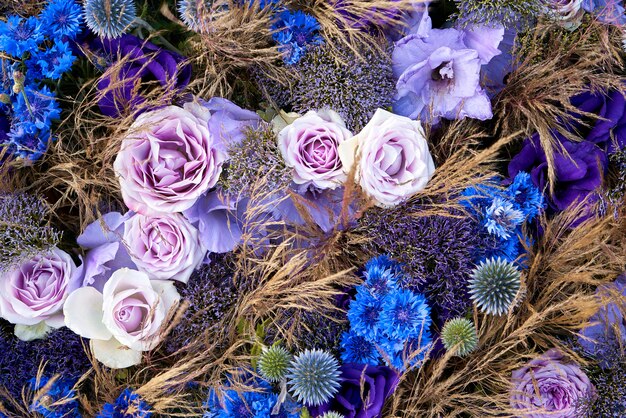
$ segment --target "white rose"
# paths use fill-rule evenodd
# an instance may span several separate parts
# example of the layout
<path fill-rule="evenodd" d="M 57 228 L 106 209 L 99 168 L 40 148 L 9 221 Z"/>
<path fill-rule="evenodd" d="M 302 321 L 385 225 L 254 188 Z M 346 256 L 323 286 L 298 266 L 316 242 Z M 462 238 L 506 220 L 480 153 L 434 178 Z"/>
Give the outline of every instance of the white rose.
<path fill-rule="evenodd" d="M 106 366 L 113 368 L 124 368 L 141 363 L 141 352 L 151 350 L 159 343 L 162 324 L 171 308 L 177 304 L 180 296 L 171 281 L 150 280 L 146 273 L 124 268 L 114 272 L 104 286 L 102 294 L 93 287 L 82 287 L 70 294 L 64 305 L 65 325 L 82 337 L 91 339 L 91 347 L 96 358 Z"/>

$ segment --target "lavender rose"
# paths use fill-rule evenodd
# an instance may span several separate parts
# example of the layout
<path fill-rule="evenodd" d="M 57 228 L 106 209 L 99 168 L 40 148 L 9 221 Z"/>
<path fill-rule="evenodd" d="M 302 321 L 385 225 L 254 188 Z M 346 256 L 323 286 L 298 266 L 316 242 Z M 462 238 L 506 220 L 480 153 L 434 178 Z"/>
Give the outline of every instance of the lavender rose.
<path fill-rule="evenodd" d="M 313 416 L 319 416 L 328 411 L 337 411 L 347 418 L 377 418 L 382 416 L 382 409 L 387 398 L 394 392 L 399 380 L 398 373 L 385 366 L 376 366 L 360 364 L 348 363 L 340 366 L 341 376 L 341 386 L 337 394 L 328 402 L 312 410 Z"/>
<path fill-rule="evenodd" d="M 95 357 L 107 367 L 116 368 L 123 368 L 138 364 L 141 360 L 141 352 L 154 348 L 160 340 L 160 333 L 163 322 L 169 312 L 178 302 L 180 297 L 171 281 L 152 280 L 143 272 L 124 268 L 114 272 L 104 286 L 102 293 L 91 287 L 82 287 L 70 294 L 64 306 L 65 325 L 80 336 L 91 339 L 91 347 Z"/>
<path fill-rule="evenodd" d="M 310 185 L 320 189 L 334 189 L 346 180 L 346 176 L 338 152 L 339 145 L 353 136 L 351 132 L 347 129 L 344 122 L 337 113 L 328 109 L 317 111 L 310 111 L 282 129 L 278 135 L 278 145 L 287 166 L 293 167 L 293 180 L 304 192 Z"/>
<path fill-rule="evenodd" d="M 513 387 L 511 391 L 510 403 L 513 408 L 520 411 L 520 416 L 531 418 L 557 417 L 562 418 L 577 418 L 577 402 L 590 395 L 594 390 L 592 383 L 578 365 L 561 363 L 564 355 L 555 349 L 551 349 L 542 356 L 531 361 L 526 366 L 513 372 L 512 379 Z"/>
<path fill-rule="evenodd" d="M 192 273 L 202 262 L 206 253 L 206 249 L 200 239 L 198 230 L 181 214 L 167 214 L 156 216 L 146 216 L 139 214 L 135 214 L 124 223 L 124 241 L 128 247 L 128 251 L 138 270 L 145 272 L 153 279 L 171 279 L 186 283 L 189 279 Z"/>
<path fill-rule="evenodd" d="M 339 152 L 346 172 L 350 171 L 352 166 L 358 161 L 358 166 L 356 170 L 356 177 L 365 193 L 376 201 L 379 206 L 395 206 L 415 193 L 423 189 L 434 173 L 435 166 L 426 141 L 425 134 L 419 121 L 414 121 L 402 116 L 395 115 L 379 108 L 370 121 L 359 134 L 339 146 Z"/>
<path fill-rule="evenodd" d="M 226 155 L 210 133 L 206 122 L 187 110 L 174 106 L 170 106 L 140 115 L 132 126 L 128 136 L 124 139 L 119 153 L 114 163 L 114 168 L 119 179 L 124 202 L 133 211 L 147 215 L 162 213 L 182 212 L 192 206 L 198 197 L 215 185 L 221 172 Z"/>
<path fill-rule="evenodd" d="M 80 276 L 77 272 L 77 268 L 74 262 L 68 254 L 57 248 L 53 248 L 49 252 L 40 254 L 23 263 L 14 269 L 3 274 L 0 278 L 0 316 L 13 324 L 26 325 L 34 325 L 44 321 L 48 326 L 57 328 L 64 325 L 62 308 L 67 296 L 80 286 Z"/>

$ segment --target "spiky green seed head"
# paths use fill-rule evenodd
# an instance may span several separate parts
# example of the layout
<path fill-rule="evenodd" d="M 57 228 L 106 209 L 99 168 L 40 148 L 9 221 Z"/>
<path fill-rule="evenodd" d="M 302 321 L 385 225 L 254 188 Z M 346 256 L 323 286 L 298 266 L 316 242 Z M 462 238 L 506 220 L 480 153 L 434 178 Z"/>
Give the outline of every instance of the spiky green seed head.
<path fill-rule="evenodd" d="M 502 315 L 506 313 L 512 305 L 521 286 L 521 273 L 514 264 L 499 257 L 489 259 L 482 262 L 472 271 L 469 287 L 469 292 L 471 298 L 482 312 L 493 315 Z"/>
<path fill-rule="evenodd" d="M 478 344 L 478 337 L 474 325 L 472 321 L 464 318 L 456 318 L 447 321 L 442 329 L 441 336 L 444 346 L 447 351 L 454 351 L 454 354 L 460 357 L 463 357 L 476 349 Z"/>
<path fill-rule="evenodd" d="M 283 346 L 273 346 L 263 350 L 259 357 L 259 372 L 263 378 L 270 382 L 277 382 L 284 378 L 287 372 L 292 356 Z"/>
<path fill-rule="evenodd" d="M 345 416 L 337 412 L 331 411 L 330 412 L 326 412 L 325 414 L 320 417 L 322 418 L 345 418 Z"/>
<path fill-rule="evenodd" d="M 306 350 L 295 357 L 291 363 L 287 375 L 288 383 L 291 392 L 298 401 L 303 403 L 307 406 L 318 406 L 327 401 L 337 392 L 340 386 L 339 379 L 340 373 L 338 360 L 331 354 L 322 350 L 315 349 L 313 350 Z"/>

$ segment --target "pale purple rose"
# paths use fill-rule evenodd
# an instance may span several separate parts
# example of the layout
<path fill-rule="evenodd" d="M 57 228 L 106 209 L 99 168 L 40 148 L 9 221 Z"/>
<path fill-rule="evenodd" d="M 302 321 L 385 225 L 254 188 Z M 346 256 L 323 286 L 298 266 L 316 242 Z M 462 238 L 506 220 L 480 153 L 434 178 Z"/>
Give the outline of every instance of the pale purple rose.
<path fill-rule="evenodd" d="M 500 53 L 498 46 L 504 35 L 504 28 L 473 27 L 463 31 L 452 28 L 430 30 L 427 37 L 422 33 L 407 36 L 396 43 L 392 56 L 394 76 L 398 79 L 396 86 L 397 90 L 394 112 L 412 119 L 419 117 L 423 120 L 435 123 L 442 117 L 448 119 L 463 119 L 467 117 L 483 120 L 489 119 L 493 116 L 489 98 L 480 84 L 480 77 L 482 66 L 489 63 L 492 58 Z"/>
<path fill-rule="evenodd" d="M 378 206 L 387 207 L 397 205 L 425 187 L 433 175 L 435 168 L 421 124 L 406 117 L 395 115 L 379 108 L 372 118 L 359 134 L 340 145 L 339 150 L 346 173 L 356 163 L 358 164 L 355 175 L 356 179 L 365 193 L 377 202 Z"/>
<path fill-rule="evenodd" d="M 165 280 L 169 279 L 187 283 L 192 273 L 203 261 L 207 251 L 200 239 L 198 230 L 180 213 L 149 216 L 135 214 L 124 223 L 124 242 L 127 246 L 130 257 L 136 265 L 138 270 L 147 273 L 151 279 Z"/>
<path fill-rule="evenodd" d="M 582 7 L 583 0 L 548 0 L 545 5 L 546 10 L 545 11 L 548 16 L 556 21 L 560 25 L 566 29 L 570 30 L 574 30 L 581 24 L 584 13 L 584 9 Z"/>
<path fill-rule="evenodd" d="M 222 195 L 219 191 L 215 190 L 200 197 L 192 207 L 184 212 L 184 216 L 198 229 L 202 243 L 207 250 L 212 253 L 223 253 L 232 251 L 241 242 L 244 212 L 246 207 L 246 201 L 239 200 L 233 197 Z"/>
<path fill-rule="evenodd" d="M 122 243 L 124 222 L 134 213 L 130 212 L 124 215 L 117 212 L 109 212 L 100 219 L 88 225 L 83 232 L 77 239 L 78 244 L 87 251 L 79 269 L 81 280 L 83 286 L 93 286 L 101 292 L 105 283 L 114 271 L 125 267 L 135 269 L 136 267 L 129 255 L 124 244 Z"/>
<path fill-rule="evenodd" d="M 311 186 L 320 189 L 333 189 L 345 182 L 346 178 L 338 152 L 339 145 L 353 136 L 346 126 L 340 115 L 328 109 L 317 111 L 310 111 L 282 129 L 278 135 L 278 145 L 287 166 L 293 168 L 293 181 L 299 186 L 299 190 L 303 192 Z"/>
<path fill-rule="evenodd" d="M 49 326 L 57 328 L 63 326 L 64 321 L 62 309 L 67 296 L 81 285 L 80 278 L 75 263 L 67 253 L 57 248 L 52 248 L 50 251 L 37 255 L 4 274 L 0 277 L 0 317 L 14 324 L 25 325 L 34 325 L 44 322 Z"/>
<path fill-rule="evenodd" d="M 171 281 L 151 280 L 146 273 L 124 268 L 113 273 L 101 292 L 90 286 L 80 288 L 69 295 L 64 306 L 65 322 L 66 326 L 84 338 L 88 338 L 95 357 L 107 367 L 116 368 L 124 368 L 141 363 L 142 351 L 151 350 L 160 342 L 163 322 L 181 298 Z"/>
<path fill-rule="evenodd" d="M 556 349 L 551 349 L 539 357 L 531 361 L 524 367 L 513 372 L 510 405 L 517 410 L 520 417 L 531 418 L 575 418 L 579 417 L 577 410 L 577 403 L 590 395 L 594 392 L 594 387 L 586 375 L 577 364 L 567 363 L 562 362 L 564 355 Z"/>
<path fill-rule="evenodd" d="M 192 206 L 197 198 L 217 183 L 226 155 L 216 139 L 211 135 L 206 121 L 198 117 L 188 110 L 175 106 L 168 106 L 163 108 L 140 115 L 132 125 L 130 131 L 122 143 L 120 151 L 114 163 L 114 168 L 119 180 L 124 201 L 131 210 L 146 215 L 181 212 Z"/>

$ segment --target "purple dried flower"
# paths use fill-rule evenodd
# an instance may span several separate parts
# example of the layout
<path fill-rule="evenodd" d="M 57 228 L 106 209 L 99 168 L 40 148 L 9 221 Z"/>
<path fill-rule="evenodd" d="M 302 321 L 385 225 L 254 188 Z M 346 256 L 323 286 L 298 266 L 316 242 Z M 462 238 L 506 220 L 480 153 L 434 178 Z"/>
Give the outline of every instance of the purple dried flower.
<path fill-rule="evenodd" d="M 49 375 L 59 374 L 65 378 L 78 377 L 87 371 L 92 366 L 84 350 L 88 342 L 66 328 L 61 328 L 53 331 L 43 339 L 26 342 L 20 340 L 12 334 L 9 326 L 4 323 L 0 323 L 0 387 L 4 387 L 14 398 L 21 399 L 22 388 L 32 377 L 36 375 L 41 362 L 46 362 L 45 372 Z"/>
<path fill-rule="evenodd" d="M 463 315 L 471 305 L 467 287 L 478 249 L 484 247 L 484 239 L 478 232 L 482 227 L 470 218 L 461 218 L 445 216 L 411 216 L 418 208 L 404 205 L 392 210 L 372 210 L 366 213 L 361 221 L 372 241 L 372 251 L 379 253 L 387 253 L 393 258 L 403 263 L 407 274 L 402 279 L 400 285 L 416 292 L 423 293 L 431 303 L 436 322 L 442 324 L 448 319 Z"/>
<path fill-rule="evenodd" d="M 232 282 L 232 267 L 227 255 L 211 254 L 211 261 L 209 265 L 204 265 L 193 273 L 188 283 L 184 286 L 179 287 L 180 298 L 189 302 L 189 306 L 180 321 L 165 341 L 165 348 L 167 352 L 174 352 L 182 348 L 201 335 L 212 329 L 216 330 L 219 322 L 237 302 L 237 291 Z"/>

